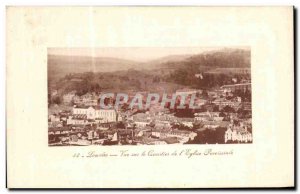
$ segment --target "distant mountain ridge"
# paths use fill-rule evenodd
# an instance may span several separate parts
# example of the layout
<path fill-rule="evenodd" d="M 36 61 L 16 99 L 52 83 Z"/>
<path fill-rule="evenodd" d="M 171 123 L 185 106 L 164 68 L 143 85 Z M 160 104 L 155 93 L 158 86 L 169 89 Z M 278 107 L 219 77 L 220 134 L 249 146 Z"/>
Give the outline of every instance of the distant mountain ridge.
<path fill-rule="evenodd" d="M 110 72 L 130 69 L 131 68 L 138 68 L 139 63 L 135 61 L 126 60 L 124 59 L 105 57 L 80 56 L 53 55 L 48 55 L 48 76 L 53 77 L 62 77 L 70 73 L 96 72 Z"/>
<path fill-rule="evenodd" d="M 250 68 L 251 64 L 251 54 L 250 50 L 244 49 L 225 48 L 220 50 L 210 51 L 192 55 L 171 55 L 148 61 L 149 62 L 141 62 L 119 58 L 103 57 L 81 56 L 52 55 L 48 55 L 48 78 L 59 78 L 71 73 L 96 72 L 107 72 L 122 71 L 130 69 L 141 70 L 170 69 L 191 68 L 194 70 L 201 69 L 201 67 L 218 68 Z"/>
<path fill-rule="evenodd" d="M 187 61 L 189 61 L 186 63 L 191 64 L 196 63 L 202 66 L 218 67 L 227 68 L 250 68 L 251 64 L 251 54 L 250 50 L 242 49 L 232 49 L 226 48 L 224 49 L 215 51 L 211 51 L 209 52 L 191 56 Z"/>

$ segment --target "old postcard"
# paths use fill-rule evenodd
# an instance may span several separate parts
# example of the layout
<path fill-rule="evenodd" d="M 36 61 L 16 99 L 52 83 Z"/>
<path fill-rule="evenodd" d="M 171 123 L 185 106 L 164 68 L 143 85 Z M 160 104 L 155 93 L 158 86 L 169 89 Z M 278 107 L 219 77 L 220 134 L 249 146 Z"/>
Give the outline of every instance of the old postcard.
<path fill-rule="evenodd" d="M 293 23 L 293 7 L 7 7 L 7 179 L 9 188 L 231 188 L 254 187 L 294 187 L 294 114 Z"/>
<path fill-rule="evenodd" d="M 77 49 L 48 49 L 48 124 L 49 146 L 90 145 L 151 145 L 174 144 L 199 144 L 252 143 L 251 74 L 251 53 L 249 48 L 155 48 L 107 48 L 99 49 L 95 48 Z M 115 58 L 121 56 L 125 58 Z"/>

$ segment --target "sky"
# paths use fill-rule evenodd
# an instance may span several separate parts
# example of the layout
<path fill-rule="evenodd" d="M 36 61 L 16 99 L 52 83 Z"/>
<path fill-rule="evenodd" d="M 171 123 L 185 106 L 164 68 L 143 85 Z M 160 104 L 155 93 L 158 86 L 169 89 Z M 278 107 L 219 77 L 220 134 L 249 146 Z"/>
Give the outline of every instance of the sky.
<path fill-rule="evenodd" d="M 80 56 L 84 56 L 105 57 L 120 58 L 125 59 L 143 62 L 156 59 L 167 56 L 172 55 L 183 55 L 198 54 L 209 51 L 222 49 L 225 48 L 230 48 L 228 47 L 107 47 L 103 48 L 48 48 L 48 55 L 59 55 Z M 232 48 L 236 48 L 249 49 L 249 47 L 229 47 Z"/>

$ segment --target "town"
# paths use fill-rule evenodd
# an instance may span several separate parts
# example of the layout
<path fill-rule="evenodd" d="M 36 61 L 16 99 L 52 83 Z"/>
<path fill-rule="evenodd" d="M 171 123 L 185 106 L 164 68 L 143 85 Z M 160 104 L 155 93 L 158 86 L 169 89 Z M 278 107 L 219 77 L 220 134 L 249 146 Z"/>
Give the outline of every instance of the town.
<path fill-rule="evenodd" d="M 118 97 L 120 101 L 120 96 L 116 95 L 109 95 L 89 92 L 81 96 L 72 91 L 63 95 L 61 104 L 55 113 L 49 113 L 48 124 L 49 146 L 86 145 L 153 145 L 176 144 L 218 144 L 241 143 L 252 143 L 251 106 L 251 83 L 244 80 L 243 83 L 224 85 L 216 89 L 208 90 L 185 88 L 177 90 L 175 94 L 162 95 L 153 100 L 147 98 L 148 92 L 140 91 L 125 95 L 127 99 L 122 98 L 122 103 L 115 103 Z M 134 100 L 138 93 L 143 103 L 148 106 L 141 108 L 139 103 L 131 105 L 130 101 Z M 191 98 L 198 109 L 191 109 L 189 106 Z M 102 101 L 106 107 L 101 106 L 101 96 L 105 96 Z M 57 91 L 52 91 L 51 96 L 57 95 Z"/>

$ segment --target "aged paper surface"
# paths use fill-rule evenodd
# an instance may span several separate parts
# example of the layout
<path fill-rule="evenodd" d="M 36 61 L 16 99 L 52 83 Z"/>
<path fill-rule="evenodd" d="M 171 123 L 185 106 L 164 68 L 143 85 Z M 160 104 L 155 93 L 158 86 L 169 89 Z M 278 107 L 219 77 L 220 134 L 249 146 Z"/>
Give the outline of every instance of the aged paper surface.
<path fill-rule="evenodd" d="M 294 186 L 294 140 L 293 23 L 293 7 L 288 7 L 7 7 L 7 54 L 7 176 L 9 188 L 189 188 L 240 187 L 281 187 Z M 168 55 L 185 54 L 194 54 L 201 51 L 208 52 L 217 48 L 244 49 L 251 51 L 251 74 L 252 110 L 251 117 L 247 116 L 251 123 L 251 139 L 239 140 L 232 144 L 217 144 L 208 142 L 200 144 L 178 144 L 156 145 L 169 143 L 169 139 L 160 138 L 151 145 L 150 141 L 139 141 L 139 146 L 120 144 L 109 146 L 102 146 L 92 142 L 87 146 L 69 146 L 74 144 L 69 143 L 64 146 L 51 146 L 63 144 L 63 138 L 57 142 L 52 137 L 57 134 L 53 122 L 47 122 L 52 119 L 49 106 L 49 78 L 51 71 L 50 55 L 64 53 L 69 55 L 106 53 L 106 57 L 126 58 L 134 53 L 145 53 L 130 59 L 145 60 L 155 56 L 163 57 Z M 67 140 L 76 142 L 84 138 L 73 136 Z M 131 143 L 138 139 L 129 134 L 126 138 Z M 73 117 L 72 122 L 81 122 L 79 117 Z M 202 73 L 194 76 L 202 79 Z M 113 65 L 105 68 L 112 69 Z"/>

